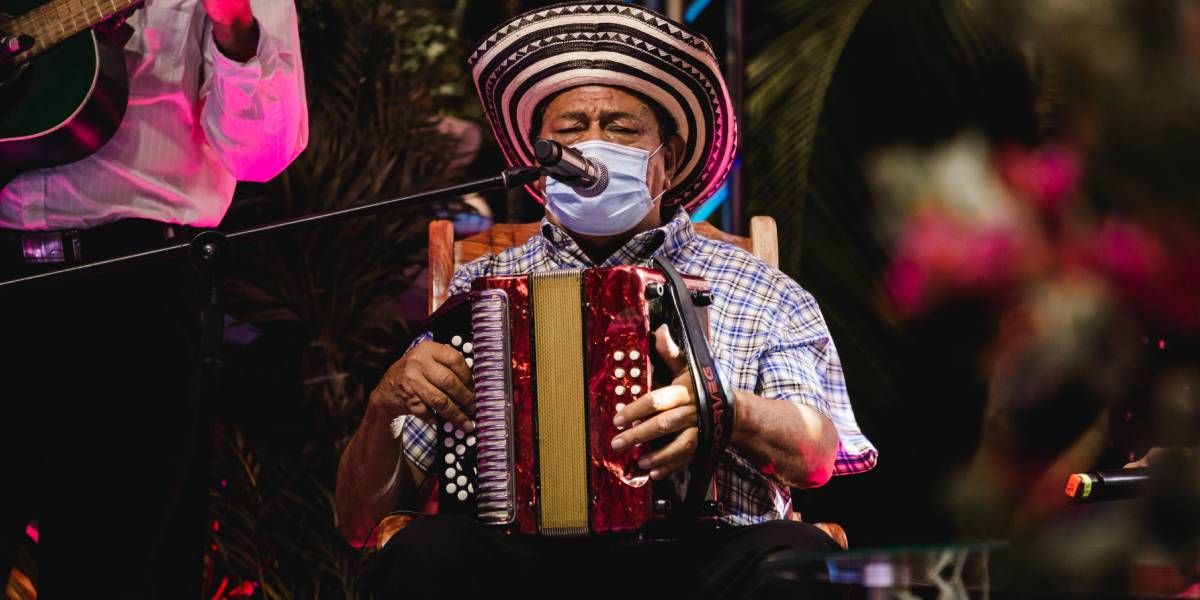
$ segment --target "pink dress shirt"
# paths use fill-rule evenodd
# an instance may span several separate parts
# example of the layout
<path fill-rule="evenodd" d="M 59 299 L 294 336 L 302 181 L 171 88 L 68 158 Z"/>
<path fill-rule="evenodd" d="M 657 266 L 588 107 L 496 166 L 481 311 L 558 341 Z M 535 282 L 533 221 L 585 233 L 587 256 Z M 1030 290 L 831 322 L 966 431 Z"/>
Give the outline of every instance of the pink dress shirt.
<path fill-rule="evenodd" d="M 256 56 L 242 65 L 225 57 L 213 42 L 210 24 L 200 0 L 150 0 L 128 20 L 136 31 L 124 50 L 131 85 L 127 113 L 114 137 L 95 154 L 72 164 L 24 173 L 0 190 L 0 228 L 27 230 L 85 228 L 125 218 L 140 218 L 202 227 L 217 226 L 228 209 L 237 180 L 264 181 L 276 176 L 306 147 L 308 135 L 307 110 L 295 6 L 291 0 L 251 0 L 261 33 Z"/>

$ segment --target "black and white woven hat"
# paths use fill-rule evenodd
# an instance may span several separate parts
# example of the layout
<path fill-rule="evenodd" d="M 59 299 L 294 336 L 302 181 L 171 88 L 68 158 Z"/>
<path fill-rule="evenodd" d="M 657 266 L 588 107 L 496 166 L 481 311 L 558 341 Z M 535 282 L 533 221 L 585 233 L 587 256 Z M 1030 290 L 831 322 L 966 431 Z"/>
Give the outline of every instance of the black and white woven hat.
<path fill-rule="evenodd" d="M 715 193 L 733 165 L 738 134 L 732 104 L 716 58 L 708 41 L 654 11 L 624 3 L 598 1 L 562 3 L 520 15 L 493 30 L 469 59 L 477 90 L 495 135 L 510 166 L 535 164 L 530 137 L 534 111 L 544 99 L 564 90 L 585 85 L 608 85 L 633 90 L 659 103 L 674 120 L 685 143 L 684 160 L 664 198 L 690 208 Z M 539 201 L 545 199 L 531 189 Z"/>

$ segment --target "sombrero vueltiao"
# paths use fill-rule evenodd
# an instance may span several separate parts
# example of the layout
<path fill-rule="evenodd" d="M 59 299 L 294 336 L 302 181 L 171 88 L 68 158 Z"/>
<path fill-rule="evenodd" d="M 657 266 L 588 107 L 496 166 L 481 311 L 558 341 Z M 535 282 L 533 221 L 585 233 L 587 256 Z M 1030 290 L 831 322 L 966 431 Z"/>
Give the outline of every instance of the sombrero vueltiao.
<path fill-rule="evenodd" d="M 510 166 L 535 164 L 530 137 L 534 111 L 543 100 L 558 92 L 584 85 L 609 85 L 633 90 L 659 103 L 672 116 L 685 143 L 684 160 L 664 198 L 691 208 L 717 191 L 733 164 L 736 147 L 736 124 L 732 104 L 718 63 L 708 41 L 653 11 L 629 4 L 602 2 L 576 2 L 559 4 L 520 15 L 493 30 L 468 60 L 488 120 Z M 545 199 L 533 188 L 529 189 L 540 202 Z"/>

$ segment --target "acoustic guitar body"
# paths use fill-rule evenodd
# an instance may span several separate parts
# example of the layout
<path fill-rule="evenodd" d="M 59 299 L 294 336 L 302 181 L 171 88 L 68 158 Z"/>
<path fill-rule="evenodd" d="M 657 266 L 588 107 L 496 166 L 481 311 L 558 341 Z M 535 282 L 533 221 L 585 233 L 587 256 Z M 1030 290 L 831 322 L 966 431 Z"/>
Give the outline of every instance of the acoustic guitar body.
<path fill-rule="evenodd" d="M 0 188 L 21 172 L 71 163 L 85 157 L 104 145 L 116 131 L 125 113 L 128 97 L 128 83 L 123 51 L 99 40 L 94 32 L 88 29 L 74 35 L 17 66 L 0 66 Z M 9 0 L 4 8 L 18 16 L 48 2 L 44 0 Z"/>

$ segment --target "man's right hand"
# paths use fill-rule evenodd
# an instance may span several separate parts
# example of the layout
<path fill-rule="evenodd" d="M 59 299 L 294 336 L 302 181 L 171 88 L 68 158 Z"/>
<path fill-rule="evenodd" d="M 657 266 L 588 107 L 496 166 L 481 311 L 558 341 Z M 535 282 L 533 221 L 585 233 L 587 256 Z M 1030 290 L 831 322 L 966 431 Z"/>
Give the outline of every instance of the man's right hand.
<path fill-rule="evenodd" d="M 475 413 L 475 399 L 471 371 L 462 354 L 448 345 L 426 340 L 412 348 L 389 368 L 369 398 L 368 410 L 378 411 L 390 421 L 401 415 L 411 415 L 434 425 L 438 415 L 469 432 L 474 430 L 474 423 L 469 416 Z"/>

